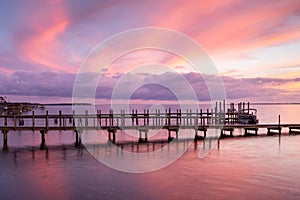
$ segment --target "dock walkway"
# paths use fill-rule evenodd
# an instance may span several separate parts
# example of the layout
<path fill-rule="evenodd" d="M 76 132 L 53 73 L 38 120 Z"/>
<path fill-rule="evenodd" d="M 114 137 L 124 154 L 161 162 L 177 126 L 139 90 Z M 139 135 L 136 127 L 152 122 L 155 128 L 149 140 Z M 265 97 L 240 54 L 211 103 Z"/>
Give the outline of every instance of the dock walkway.
<path fill-rule="evenodd" d="M 3 134 L 3 150 L 8 149 L 7 134 L 11 131 L 39 131 L 41 134 L 41 150 L 46 148 L 45 134 L 51 131 L 74 131 L 76 134 L 75 145 L 81 145 L 81 132 L 87 130 L 103 130 L 108 132 L 109 140 L 116 144 L 116 132 L 127 130 L 139 130 L 138 142 L 148 142 L 148 134 L 149 130 L 157 130 L 164 129 L 168 131 L 168 140 L 172 139 L 171 134 L 173 131 L 178 139 L 179 129 L 190 129 L 195 131 L 195 139 L 206 139 L 208 129 L 219 129 L 221 137 L 232 137 L 234 129 L 244 129 L 244 136 L 254 135 L 258 135 L 258 130 L 263 128 L 267 129 L 267 135 L 281 134 L 282 128 L 289 128 L 289 134 L 295 134 L 300 133 L 300 124 L 281 124 L 279 119 L 279 124 L 237 124 L 237 113 L 233 112 L 214 112 L 214 110 L 200 110 L 193 113 L 191 109 L 183 112 L 179 109 L 172 113 L 170 109 L 163 112 L 157 110 L 153 113 L 149 113 L 149 109 L 139 114 L 135 109 L 131 113 L 127 113 L 123 110 L 119 113 L 113 113 L 112 110 L 107 113 L 103 113 L 100 111 L 94 114 L 90 114 L 86 110 L 84 114 L 78 114 L 74 112 L 71 114 L 63 114 L 60 110 L 58 114 L 48 114 L 47 110 L 44 115 L 35 115 L 34 111 L 28 115 L 0 115 L 0 129 Z"/>

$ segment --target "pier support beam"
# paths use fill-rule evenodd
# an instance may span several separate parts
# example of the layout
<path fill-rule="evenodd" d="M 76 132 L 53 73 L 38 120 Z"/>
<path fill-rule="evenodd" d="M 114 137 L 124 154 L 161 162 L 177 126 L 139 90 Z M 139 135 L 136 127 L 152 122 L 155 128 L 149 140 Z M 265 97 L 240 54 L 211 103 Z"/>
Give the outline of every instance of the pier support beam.
<path fill-rule="evenodd" d="M 139 138 L 138 142 L 142 143 L 143 142 L 147 142 L 148 140 L 148 131 L 150 131 L 146 128 L 142 128 L 140 129 L 139 130 Z M 142 135 L 143 131 L 145 133 L 145 137 L 143 139 Z"/>
<path fill-rule="evenodd" d="M 82 131 L 80 130 L 75 130 L 75 147 L 81 147 L 82 146 L 82 142 L 81 135 Z"/>
<path fill-rule="evenodd" d="M 221 138 L 228 137 L 233 137 L 233 134 L 234 128 L 230 127 L 225 127 L 221 128 Z M 229 135 L 225 134 L 225 132 L 229 132 Z"/>
<path fill-rule="evenodd" d="M 289 127 L 289 135 L 294 134 L 300 134 L 300 126 L 293 126 Z"/>
<path fill-rule="evenodd" d="M 203 126 L 199 126 L 194 129 L 195 131 L 195 136 L 194 140 L 202 140 L 206 138 L 206 136 L 207 128 Z M 198 131 L 202 131 L 203 132 L 203 136 L 198 135 Z"/>
<path fill-rule="evenodd" d="M 8 151 L 8 141 L 7 143 L 8 139 L 8 130 L 2 130 L 3 138 L 3 151 Z"/>
<path fill-rule="evenodd" d="M 46 130 L 42 130 L 40 131 L 41 135 L 41 139 L 40 150 L 45 150 L 47 148 L 46 145 L 45 134 L 48 132 Z"/>
<path fill-rule="evenodd" d="M 281 129 L 283 128 L 279 127 L 268 127 L 267 130 L 267 135 L 270 136 L 277 134 L 281 135 Z M 278 131 L 279 132 L 274 132 L 274 131 Z"/>
<path fill-rule="evenodd" d="M 267 130 L 268 130 L 267 133 L 268 136 L 272 135 L 279 134 L 280 137 L 281 135 L 281 129 L 282 129 L 280 125 L 281 123 L 281 118 L 279 114 L 278 116 L 278 126 L 272 127 L 268 127 Z M 272 129 L 274 131 L 273 132 L 271 131 Z M 274 130 L 276 131 L 275 133 Z"/>
<path fill-rule="evenodd" d="M 106 131 L 108 131 L 109 138 L 109 142 L 110 140 L 114 145 L 116 142 L 116 131 L 118 131 L 114 128 L 110 128 Z M 112 134 L 112 139 L 111 137 Z"/>
<path fill-rule="evenodd" d="M 169 127 L 168 130 L 168 141 L 170 141 L 174 138 L 171 136 L 171 133 L 172 131 L 176 133 L 176 140 L 178 140 L 178 137 L 179 127 Z"/>
<path fill-rule="evenodd" d="M 246 127 L 245 129 L 244 127 L 245 135 L 244 133 L 245 136 L 258 135 L 258 128 L 254 127 Z M 254 134 L 253 132 L 251 133 L 248 131 L 254 131 Z"/>

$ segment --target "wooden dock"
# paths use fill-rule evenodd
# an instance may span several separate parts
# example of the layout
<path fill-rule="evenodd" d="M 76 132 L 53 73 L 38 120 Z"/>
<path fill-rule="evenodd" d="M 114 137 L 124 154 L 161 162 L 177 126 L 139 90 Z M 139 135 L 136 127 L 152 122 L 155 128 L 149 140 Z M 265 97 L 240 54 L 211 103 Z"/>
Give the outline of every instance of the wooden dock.
<path fill-rule="evenodd" d="M 111 109 L 107 114 L 100 111 L 92 114 L 87 111 L 81 115 L 74 112 L 71 114 L 64 114 L 60 110 L 58 114 L 48 114 L 48 110 L 42 115 L 36 115 L 33 110 L 31 114 L 25 115 L 0 115 L 0 129 L 3 134 L 3 150 L 8 149 L 7 134 L 11 131 L 39 131 L 41 134 L 41 143 L 40 148 L 45 150 L 46 146 L 45 135 L 50 131 L 74 131 L 76 134 L 75 143 L 76 147 L 81 145 L 81 133 L 86 130 L 102 130 L 107 131 L 109 140 L 115 144 L 117 140 L 116 135 L 117 131 L 138 130 L 139 134 L 138 142 L 148 142 L 148 134 L 149 130 L 159 130 L 164 129 L 168 131 L 168 142 L 173 138 L 171 134 L 173 132 L 178 140 L 179 129 L 190 129 L 195 131 L 195 139 L 206 139 L 208 129 L 219 129 L 221 137 L 233 137 L 233 133 L 235 129 L 243 129 L 246 136 L 258 135 L 258 130 L 263 128 L 267 129 L 267 135 L 281 134 L 281 128 L 289 128 L 289 134 L 295 134 L 300 133 L 300 124 L 281 124 L 279 119 L 279 124 L 237 124 L 237 112 L 232 112 L 216 111 L 212 110 L 197 110 L 193 112 L 190 110 L 183 112 L 178 108 L 175 113 L 169 109 L 162 112 L 159 109 L 152 113 L 145 109 L 144 112 L 138 113 L 136 109 L 127 114 L 123 109 L 118 113 L 114 113 Z"/>

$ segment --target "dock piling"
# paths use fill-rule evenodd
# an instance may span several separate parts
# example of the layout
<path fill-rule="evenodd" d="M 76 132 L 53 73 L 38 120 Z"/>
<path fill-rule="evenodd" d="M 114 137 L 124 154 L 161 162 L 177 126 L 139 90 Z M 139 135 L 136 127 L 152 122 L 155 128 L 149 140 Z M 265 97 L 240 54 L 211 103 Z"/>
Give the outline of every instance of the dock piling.
<path fill-rule="evenodd" d="M 3 151 L 8 151 L 8 130 L 2 130 L 3 138 Z"/>
<path fill-rule="evenodd" d="M 48 115 L 48 109 L 46 112 L 45 122 L 46 126 L 46 130 L 49 130 L 49 126 Z"/>
<path fill-rule="evenodd" d="M 81 147 L 82 145 L 81 132 L 83 131 L 79 130 L 75 130 L 75 147 Z"/>
<path fill-rule="evenodd" d="M 62 127 L 62 121 L 61 120 L 62 112 L 63 111 L 59 110 L 59 127 Z"/>
<path fill-rule="evenodd" d="M 46 144 L 45 135 L 47 132 L 47 130 L 40 130 L 41 138 L 40 150 L 45 150 L 46 148 Z"/>
<path fill-rule="evenodd" d="M 32 129 L 34 132 L 35 128 L 35 117 L 34 119 L 35 115 L 34 111 L 32 111 Z"/>

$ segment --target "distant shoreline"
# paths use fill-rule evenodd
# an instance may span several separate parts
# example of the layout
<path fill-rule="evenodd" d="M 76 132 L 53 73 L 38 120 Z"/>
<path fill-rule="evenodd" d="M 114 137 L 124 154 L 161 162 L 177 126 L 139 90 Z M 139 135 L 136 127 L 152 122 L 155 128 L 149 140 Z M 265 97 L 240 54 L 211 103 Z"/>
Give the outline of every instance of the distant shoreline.
<path fill-rule="evenodd" d="M 42 105 L 49 106 L 66 106 L 81 105 L 91 105 L 89 106 L 93 105 L 89 103 L 46 103 L 48 104 L 44 104 Z"/>

